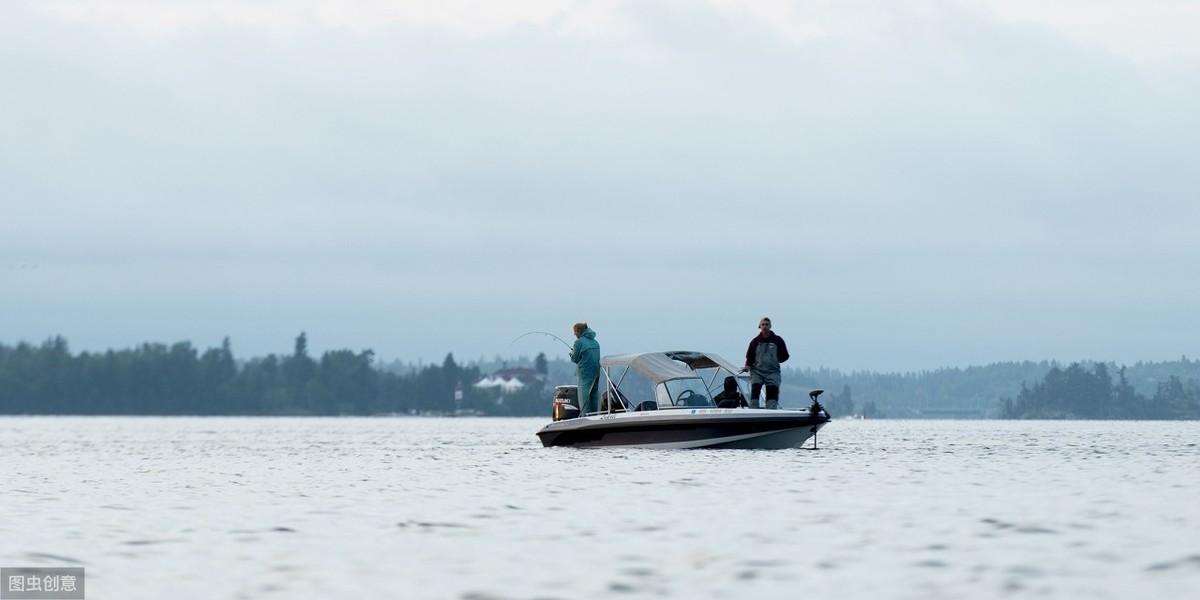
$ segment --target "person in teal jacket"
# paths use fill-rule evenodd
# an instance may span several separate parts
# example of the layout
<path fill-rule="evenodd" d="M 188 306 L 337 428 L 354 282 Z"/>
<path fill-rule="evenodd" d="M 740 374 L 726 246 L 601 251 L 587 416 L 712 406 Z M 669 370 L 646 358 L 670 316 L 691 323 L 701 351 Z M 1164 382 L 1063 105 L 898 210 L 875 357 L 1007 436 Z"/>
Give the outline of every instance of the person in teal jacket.
<path fill-rule="evenodd" d="M 581 416 L 599 410 L 600 387 L 599 383 L 600 347 L 595 339 L 596 333 L 584 322 L 574 324 L 573 329 L 576 339 L 570 354 L 571 361 L 577 365 L 578 393 Z"/>

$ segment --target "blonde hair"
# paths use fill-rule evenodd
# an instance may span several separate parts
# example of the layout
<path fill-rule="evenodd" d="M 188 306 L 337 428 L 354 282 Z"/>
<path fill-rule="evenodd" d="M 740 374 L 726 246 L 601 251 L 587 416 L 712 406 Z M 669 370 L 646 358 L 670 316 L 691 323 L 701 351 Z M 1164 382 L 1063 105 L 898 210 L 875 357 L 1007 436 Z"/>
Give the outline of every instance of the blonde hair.
<path fill-rule="evenodd" d="M 588 324 L 585 322 L 578 322 L 573 325 L 573 332 L 578 335 L 588 328 Z"/>

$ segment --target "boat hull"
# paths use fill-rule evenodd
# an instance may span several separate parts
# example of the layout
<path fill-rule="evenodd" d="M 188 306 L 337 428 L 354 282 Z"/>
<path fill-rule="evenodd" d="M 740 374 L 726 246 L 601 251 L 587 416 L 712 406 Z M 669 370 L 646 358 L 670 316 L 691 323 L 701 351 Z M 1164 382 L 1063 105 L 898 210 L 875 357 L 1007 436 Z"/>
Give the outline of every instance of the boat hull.
<path fill-rule="evenodd" d="M 805 411 L 739 409 L 700 409 L 688 410 L 592 416 L 551 423 L 537 433 L 544 446 L 595 447 L 780 449 L 800 447 L 830 420 L 822 412 L 815 415 Z"/>

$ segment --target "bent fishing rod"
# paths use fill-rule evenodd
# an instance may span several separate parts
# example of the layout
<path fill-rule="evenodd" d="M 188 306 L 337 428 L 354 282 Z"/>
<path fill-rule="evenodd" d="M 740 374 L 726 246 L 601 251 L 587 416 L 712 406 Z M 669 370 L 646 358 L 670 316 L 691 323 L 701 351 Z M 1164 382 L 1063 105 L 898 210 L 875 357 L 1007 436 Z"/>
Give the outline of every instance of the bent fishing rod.
<path fill-rule="evenodd" d="M 510 347 L 519 340 L 529 335 L 538 334 L 548 336 L 562 343 L 570 351 L 574 351 L 571 345 L 561 338 L 551 333 L 543 331 L 529 331 L 513 339 L 508 346 Z"/>

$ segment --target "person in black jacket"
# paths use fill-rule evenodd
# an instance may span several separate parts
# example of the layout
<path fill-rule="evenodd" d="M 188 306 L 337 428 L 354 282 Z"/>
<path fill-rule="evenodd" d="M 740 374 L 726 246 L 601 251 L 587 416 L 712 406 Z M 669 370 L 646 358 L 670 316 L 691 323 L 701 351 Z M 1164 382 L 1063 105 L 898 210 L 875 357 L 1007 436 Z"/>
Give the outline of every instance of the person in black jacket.
<path fill-rule="evenodd" d="M 738 389 L 736 378 L 732 376 L 727 376 L 723 382 L 723 391 L 712 398 L 718 408 L 735 408 L 746 407 L 747 403 L 743 395 Z"/>
<path fill-rule="evenodd" d="M 771 330 L 771 319 L 764 317 L 759 324 L 760 333 L 750 341 L 746 356 L 746 364 L 742 371 L 749 371 L 751 376 L 751 391 L 750 406 L 758 409 L 761 390 L 766 386 L 766 409 L 777 409 L 779 401 L 779 388 L 781 384 L 781 364 L 790 358 L 784 340 Z"/>

